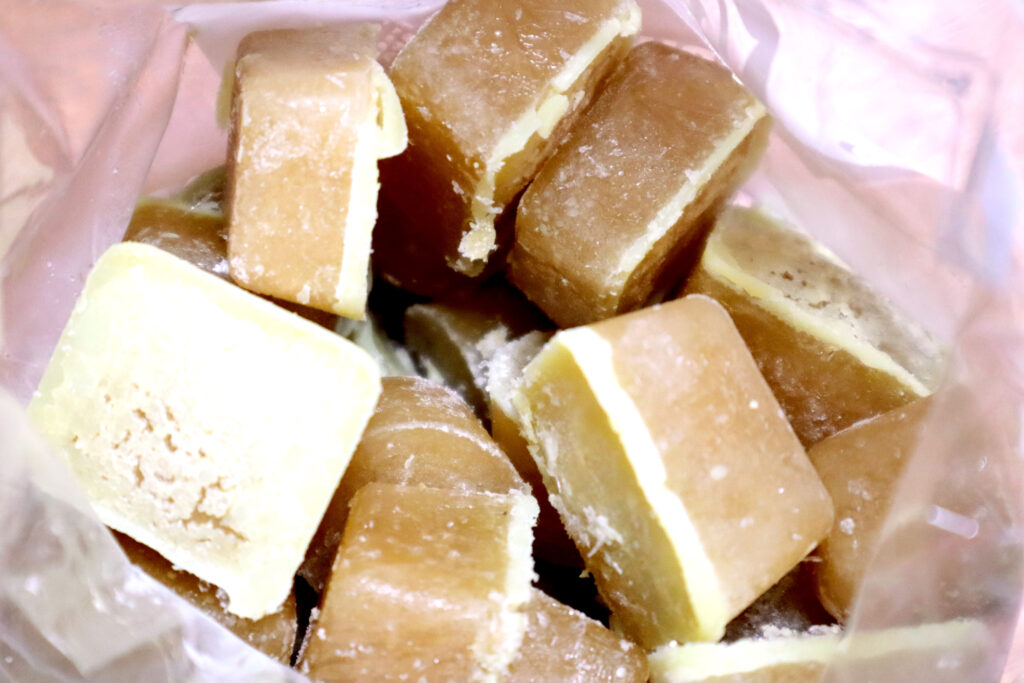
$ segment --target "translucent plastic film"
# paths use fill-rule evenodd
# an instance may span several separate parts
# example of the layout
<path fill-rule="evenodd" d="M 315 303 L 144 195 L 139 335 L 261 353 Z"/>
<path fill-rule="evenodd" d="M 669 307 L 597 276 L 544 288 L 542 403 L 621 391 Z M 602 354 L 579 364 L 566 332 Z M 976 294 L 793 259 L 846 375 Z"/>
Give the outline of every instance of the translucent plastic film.
<path fill-rule="evenodd" d="M 936 399 L 888 520 L 885 539 L 873 561 L 839 655 L 826 674 L 828 682 L 941 680 L 935 671 L 954 669 L 963 683 L 995 681 L 1006 665 L 1021 600 L 1023 463 L 1020 456 L 1024 387 L 1024 292 L 1021 239 L 1020 135 L 1006 115 L 1020 99 L 1009 85 L 1012 66 L 1021 63 L 1024 18 L 1011 0 L 987 0 L 967 8 L 839 0 L 804 4 L 772 0 L 642 0 L 643 35 L 717 57 L 766 103 L 776 122 L 766 157 L 739 195 L 812 234 L 938 337 L 951 351 L 950 373 Z M 34 435 L 23 413 L 92 264 L 105 248 L 120 239 L 139 194 L 174 191 L 197 174 L 224 161 L 226 134 L 215 118 L 221 76 L 241 37 L 254 30 L 353 21 L 379 21 L 382 60 L 386 63 L 442 0 L 272 1 L 162 7 L 154 3 L 92 0 L 0 1 L 0 516 L 0 681 L 282 681 L 302 678 L 263 656 L 131 567 L 103 525 L 92 516 L 65 467 Z M 968 618 L 981 627 L 940 657 L 898 657 L 866 663 L 855 643 L 859 634 L 955 619 Z"/>

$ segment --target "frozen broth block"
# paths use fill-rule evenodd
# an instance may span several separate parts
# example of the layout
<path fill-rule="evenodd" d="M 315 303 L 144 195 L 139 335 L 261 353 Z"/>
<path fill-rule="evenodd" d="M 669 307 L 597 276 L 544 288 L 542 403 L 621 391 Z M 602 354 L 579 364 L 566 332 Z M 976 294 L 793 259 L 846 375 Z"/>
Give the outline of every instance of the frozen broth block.
<path fill-rule="evenodd" d="M 133 540 L 129 537 L 115 532 L 116 539 L 132 564 L 192 604 L 213 620 L 219 623 L 253 647 L 286 665 L 290 663 L 295 644 L 298 626 L 295 596 L 291 593 L 280 609 L 257 620 L 244 619 L 231 614 L 225 607 L 221 592 L 218 587 L 200 580 L 191 574 L 174 568 L 168 561 L 153 550 Z"/>
<path fill-rule="evenodd" d="M 686 285 L 685 293 L 702 293 L 717 299 L 729 312 L 802 442 L 808 447 L 843 428 L 931 393 L 941 380 L 944 364 L 942 351 L 926 333 L 902 315 L 817 242 L 753 209 L 731 207 L 721 214 L 711 232 L 698 265 Z"/>
<path fill-rule="evenodd" d="M 509 460 L 483 427 L 468 405 L 452 390 L 423 378 L 405 377 L 387 377 L 382 380 L 381 395 L 354 454 L 311 543 L 301 573 L 315 589 L 322 589 L 342 536 L 351 498 L 359 489 L 371 482 L 426 486 L 463 491 L 485 491 L 500 493 L 526 489 L 526 485 Z"/>
<path fill-rule="evenodd" d="M 472 492 L 372 483 L 359 490 L 353 499 L 345 531 L 317 617 L 300 658 L 300 670 L 316 681 L 502 681 L 520 646 L 528 623 L 524 609 L 530 597 L 532 526 L 537 515 L 536 504 L 528 494 Z"/>
<path fill-rule="evenodd" d="M 451 0 L 420 30 L 395 59 L 391 74 L 409 125 L 409 147 L 403 154 L 382 164 L 383 195 L 395 208 L 393 219 L 382 223 L 374 251 L 385 276 L 404 287 L 434 296 L 438 282 L 421 277 L 424 272 L 451 270 L 470 276 L 479 275 L 502 240 L 495 222 L 526 185 L 589 100 L 599 81 L 614 67 L 640 28 L 640 11 L 633 0 L 531 0 L 512 5 L 495 0 Z M 410 260 L 406 242 L 419 245 L 418 258 Z"/>
<path fill-rule="evenodd" d="M 741 182 L 761 157 L 771 122 L 762 104 L 723 66 L 659 43 L 647 42 L 634 48 L 597 98 L 524 194 L 517 212 L 514 243 L 510 255 L 510 279 L 562 327 L 589 323 L 640 307 L 681 281 L 682 265 L 705 231 L 705 215 Z"/>
<path fill-rule="evenodd" d="M 173 254 L 206 271 L 226 279 L 228 275 L 225 220 L 218 205 L 208 205 L 194 206 L 179 198 L 167 199 L 144 197 L 137 203 L 123 239 L 127 241 L 146 243 Z"/>
<path fill-rule="evenodd" d="M 517 656 L 510 666 L 509 675 L 503 683 L 645 683 L 648 679 L 647 657 L 637 645 L 614 634 L 600 623 L 550 597 L 534 587 L 526 610 L 528 622 L 522 645 Z"/>
<path fill-rule="evenodd" d="M 648 650 L 670 641 L 718 640 L 728 622 L 797 564 L 827 532 L 832 522 L 832 506 L 827 493 L 725 311 L 707 297 L 690 297 L 557 334 L 528 366 L 516 400 L 528 442 L 553 503 L 595 579 L 598 590 L 625 634 Z"/>
<path fill-rule="evenodd" d="M 406 131 L 398 98 L 382 67 L 375 60 L 376 26 L 358 25 L 332 29 L 278 30 L 250 34 L 240 44 L 235 72 L 231 133 L 227 175 L 228 250 L 231 276 L 246 289 L 349 317 L 363 318 L 368 291 L 371 233 L 375 223 L 379 159 L 399 153 L 406 145 Z"/>
<path fill-rule="evenodd" d="M 839 620 L 846 620 L 869 563 L 877 548 L 883 525 L 889 513 L 899 483 L 921 434 L 931 401 L 926 398 L 857 424 L 822 441 L 809 449 L 808 454 L 833 499 L 836 513 L 833 528 L 817 550 L 820 561 L 815 568 L 818 592 L 823 605 Z"/>
<path fill-rule="evenodd" d="M 150 245 L 123 243 L 111 247 L 94 267 L 28 410 L 35 424 L 62 453 L 103 522 L 160 553 L 173 564 L 226 591 L 231 613 L 253 620 L 276 610 L 292 590 L 292 579 L 372 411 L 380 389 L 378 370 L 366 353 L 337 336 Z"/>

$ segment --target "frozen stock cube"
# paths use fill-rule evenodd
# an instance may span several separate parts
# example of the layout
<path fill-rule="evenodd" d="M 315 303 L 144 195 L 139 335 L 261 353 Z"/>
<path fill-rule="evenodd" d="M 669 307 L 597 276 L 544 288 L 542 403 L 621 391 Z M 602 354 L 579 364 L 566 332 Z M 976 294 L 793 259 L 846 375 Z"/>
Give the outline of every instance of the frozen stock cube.
<path fill-rule="evenodd" d="M 424 294 L 434 294 L 448 270 L 471 276 L 479 275 L 502 240 L 496 223 L 586 105 L 600 81 L 617 63 L 640 28 L 640 11 L 633 0 L 533 0 L 513 6 L 498 0 L 451 0 L 420 30 L 397 56 L 391 73 L 409 125 L 409 149 L 382 165 L 383 194 L 396 208 L 393 221 L 382 223 L 374 253 L 388 279 Z"/>
<path fill-rule="evenodd" d="M 228 259 L 232 278 L 246 289 L 357 319 L 364 318 L 370 272 L 371 235 L 377 216 L 378 160 L 399 153 L 406 145 L 406 131 L 399 101 L 383 68 L 375 61 L 376 26 L 360 25 L 334 29 L 276 30 L 250 34 L 240 44 L 235 73 L 230 146 L 227 172 Z"/>
<path fill-rule="evenodd" d="M 637 645 L 614 634 L 600 623 L 550 597 L 534 587 L 526 610 L 527 626 L 522 645 L 511 665 L 506 683 L 645 683 L 648 679 L 648 667 L 646 655 Z"/>
<path fill-rule="evenodd" d="M 632 639 L 649 650 L 670 641 L 718 640 L 726 624 L 807 555 L 831 527 L 833 504 L 725 310 L 707 297 L 690 297 L 557 334 L 528 366 L 516 400 L 526 436 L 555 508 L 559 511 L 618 626 Z"/>
<path fill-rule="evenodd" d="M 771 121 L 761 103 L 723 66 L 660 43 L 648 42 L 634 48 L 597 98 L 524 194 L 516 217 L 515 241 L 510 254 L 510 279 L 562 327 L 589 323 L 644 306 L 650 299 L 678 285 L 707 225 L 706 215 L 748 175 L 763 153 Z"/>
<path fill-rule="evenodd" d="M 355 493 L 342 542 L 300 661 L 300 670 L 316 681 L 504 681 L 509 665 L 519 651 L 527 626 L 526 606 L 530 598 L 532 527 L 538 512 L 533 498 L 521 492 L 502 494 L 371 483 Z"/>
<path fill-rule="evenodd" d="M 28 410 L 35 423 L 64 456 L 102 521 L 163 555 L 168 561 L 227 592 L 230 612 L 255 620 L 278 609 L 291 592 L 293 577 L 370 416 L 380 390 L 378 370 L 364 351 L 335 335 L 156 248 L 124 242 L 110 248 L 95 265 Z"/>
<path fill-rule="evenodd" d="M 526 486 L 509 460 L 483 427 L 468 405 L 453 390 L 421 378 L 405 377 L 387 377 L 382 380 L 381 395 L 348 467 L 311 544 L 301 573 L 318 590 L 322 588 L 341 539 L 351 499 L 360 488 L 371 482 L 426 486 L 463 491 L 485 491 L 504 493 L 516 490 L 526 490 Z"/>
<path fill-rule="evenodd" d="M 934 341 L 813 239 L 770 218 L 757 210 L 734 207 L 720 215 L 707 241 L 700 263 L 686 285 L 685 293 L 701 293 L 715 298 L 727 309 L 803 444 L 808 447 L 841 429 L 931 393 L 941 380 L 944 366 L 943 353 Z"/>

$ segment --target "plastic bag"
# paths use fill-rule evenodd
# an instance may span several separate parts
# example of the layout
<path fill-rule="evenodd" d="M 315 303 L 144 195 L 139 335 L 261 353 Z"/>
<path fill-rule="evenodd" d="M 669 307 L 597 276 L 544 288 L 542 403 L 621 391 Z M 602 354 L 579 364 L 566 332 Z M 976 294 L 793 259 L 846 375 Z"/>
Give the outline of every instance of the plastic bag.
<path fill-rule="evenodd" d="M 849 633 L 948 618 L 949 597 L 967 594 L 986 628 L 979 656 L 924 663 L 910 659 L 885 671 L 880 680 L 926 680 L 933 667 L 955 667 L 964 683 L 996 680 L 1003 668 L 1019 609 L 1022 570 L 1020 421 L 1024 404 L 1024 316 L 1021 262 L 1013 260 L 1020 184 L 999 135 L 996 105 L 1006 97 L 999 60 L 1024 34 L 1010 2 L 987 1 L 967 14 L 840 0 L 806 3 L 759 0 L 644 0 L 644 35 L 719 56 L 767 103 L 778 122 L 764 163 L 740 194 L 813 233 L 953 349 L 950 373 L 904 481 L 880 551 L 869 573 Z M 17 403 L 27 403 L 93 261 L 121 235 L 139 194 L 176 187 L 224 158 L 225 136 L 213 119 L 219 76 L 241 37 L 254 29 L 348 20 L 381 21 L 385 62 L 441 1 L 272 2 L 184 6 L 173 10 L 128 1 L 50 0 L 0 9 L 0 459 L 0 680 L 69 681 L 302 680 L 246 646 L 131 567 L 84 503 L 64 468 L 33 435 Z M 868 680 L 849 651 L 836 660 L 826 678 L 831 682 Z M 937 506 L 939 492 L 956 492 L 958 511 Z M 936 528 L 949 527 L 950 544 L 936 543 Z"/>

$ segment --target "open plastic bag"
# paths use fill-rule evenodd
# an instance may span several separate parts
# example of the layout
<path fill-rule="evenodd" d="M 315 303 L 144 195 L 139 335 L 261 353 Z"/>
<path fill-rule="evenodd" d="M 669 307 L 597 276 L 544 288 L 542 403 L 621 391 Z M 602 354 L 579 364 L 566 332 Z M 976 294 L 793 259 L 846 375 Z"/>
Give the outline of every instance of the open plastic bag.
<path fill-rule="evenodd" d="M 740 194 L 814 234 L 951 348 L 950 373 L 904 481 L 881 548 L 865 583 L 849 633 L 945 620 L 954 602 L 984 623 L 984 636 L 970 653 L 951 652 L 945 661 L 907 660 L 869 680 L 925 681 L 936 668 L 955 668 L 964 683 L 998 680 L 1007 658 L 1021 601 L 1023 468 L 1020 425 L 1024 400 L 1024 283 L 1019 240 L 1021 181 L 1014 173 L 998 117 L 1024 24 L 1009 0 L 980 2 L 961 10 L 847 0 L 795 3 L 778 0 L 645 0 L 643 35 L 717 55 L 765 101 L 778 121 L 765 161 Z M 127 0 L 48 0 L 34 4 L 8 0 L 0 12 L 0 520 L 0 681 L 273 681 L 303 679 L 257 653 L 130 566 L 101 524 L 91 515 L 65 468 L 32 433 L 19 405 L 28 402 L 92 263 L 107 246 L 119 240 L 139 194 L 178 188 L 192 176 L 223 161 L 226 137 L 213 120 L 219 76 L 241 37 L 252 30 L 354 20 L 382 22 L 382 59 L 386 62 L 442 0 L 275 1 L 166 8 Z M 849 650 L 830 667 L 829 682 L 868 680 Z M 960 503 L 955 511 L 936 504 L 939 491 Z"/>

